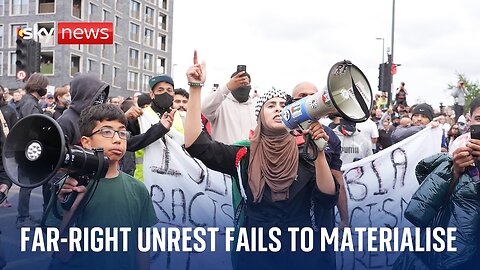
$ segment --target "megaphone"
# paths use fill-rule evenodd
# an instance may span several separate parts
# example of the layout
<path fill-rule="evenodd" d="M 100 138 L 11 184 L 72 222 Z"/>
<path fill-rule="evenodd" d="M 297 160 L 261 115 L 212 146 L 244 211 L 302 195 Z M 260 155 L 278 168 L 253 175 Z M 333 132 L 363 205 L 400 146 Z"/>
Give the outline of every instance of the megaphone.
<path fill-rule="evenodd" d="M 34 114 L 25 117 L 18 121 L 10 131 L 6 139 L 3 149 L 3 162 L 6 173 L 12 182 L 20 187 L 31 188 L 37 187 L 49 181 L 56 174 L 58 170 L 63 168 L 66 174 L 72 175 L 79 181 L 87 179 L 99 179 L 105 177 L 108 169 L 108 158 L 104 156 L 103 149 L 86 150 L 78 146 L 70 146 L 66 145 L 63 133 L 58 123 L 50 117 L 39 114 Z"/>
<path fill-rule="evenodd" d="M 282 120 L 286 127 L 293 129 L 306 129 L 313 121 L 317 121 L 322 117 L 335 112 L 341 113 L 342 117 L 353 122 L 363 122 L 368 119 L 373 103 L 373 97 L 369 82 L 366 77 L 360 69 L 347 60 L 344 60 L 333 65 L 329 72 L 327 79 L 327 85 L 324 92 L 318 92 L 313 95 L 305 97 L 284 107 L 281 113 Z M 319 150 L 324 150 L 327 144 L 325 140 L 321 139 L 314 141 Z"/>

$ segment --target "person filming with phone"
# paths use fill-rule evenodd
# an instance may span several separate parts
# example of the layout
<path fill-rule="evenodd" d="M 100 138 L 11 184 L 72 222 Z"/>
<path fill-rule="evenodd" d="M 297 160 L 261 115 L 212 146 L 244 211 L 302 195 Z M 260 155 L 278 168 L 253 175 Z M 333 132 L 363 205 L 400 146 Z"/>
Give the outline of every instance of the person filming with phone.
<path fill-rule="evenodd" d="M 428 157 L 419 162 L 416 168 L 416 173 L 420 186 L 413 196 L 405 212 L 405 217 L 418 227 L 452 227 L 457 228 L 453 235 L 457 252 L 444 252 L 440 254 L 432 251 L 424 253 L 404 252 L 393 265 L 393 270 L 417 269 L 427 269 L 423 266 L 442 266 L 442 269 L 477 269 L 480 256 L 480 243 L 478 237 L 480 230 L 480 182 L 479 174 L 480 146 L 480 97 L 476 97 L 470 104 L 471 122 L 470 131 L 455 139 L 451 147 L 450 154 L 442 153 Z"/>
<path fill-rule="evenodd" d="M 212 129 L 212 139 L 228 144 L 249 138 L 249 133 L 256 125 L 255 108 L 255 104 L 252 98 L 250 98 L 251 84 L 251 77 L 246 71 L 246 65 L 238 65 L 236 70 L 231 76 L 230 81 L 226 84 L 221 86 L 215 91 L 209 94 L 203 101 L 201 110 L 203 115 L 210 121 Z"/>

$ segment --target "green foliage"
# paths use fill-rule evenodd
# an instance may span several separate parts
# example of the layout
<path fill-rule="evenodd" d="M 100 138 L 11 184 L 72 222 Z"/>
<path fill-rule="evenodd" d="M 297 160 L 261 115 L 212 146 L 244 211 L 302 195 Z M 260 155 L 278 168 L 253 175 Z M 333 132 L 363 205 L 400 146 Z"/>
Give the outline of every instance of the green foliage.
<path fill-rule="evenodd" d="M 465 87 L 468 92 L 468 95 L 466 96 L 465 111 L 468 111 L 468 109 L 472 100 L 478 97 L 480 97 L 480 84 L 478 80 L 474 82 L 469 80 L 464 74 L 457 73 L 458 80 L 456 81 L 463 81 Z M 453 84 L 449 84 L 447 89 L 453 90 L 457 85 L 457 83 Z"/>

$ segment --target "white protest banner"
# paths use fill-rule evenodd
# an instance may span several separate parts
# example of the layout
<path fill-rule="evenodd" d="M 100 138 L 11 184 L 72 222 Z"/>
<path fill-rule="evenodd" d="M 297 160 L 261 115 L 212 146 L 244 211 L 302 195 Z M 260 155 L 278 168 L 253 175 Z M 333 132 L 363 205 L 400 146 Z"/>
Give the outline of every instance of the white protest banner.
<path fill-rule="evenodd" d="M 442 128 L 427 128 L 408 138 L 392 146 L 362 160 L 342 166 L 343 175 L 345 180 L 350 220 L 351 227 L 375 227 L 404 228 L 413 226 L 404 216 L 404 212 L 413 194 L 419 186 L 415 175 L 415 167 L 420 160 L 440 152 L 442 132 Z M 351 253 L 345 252 L 337 255 L 337 269 L 349 270 L 378 269 L 390 269 L 399 253 L 389 252 L 367 252 L 367 247 L 364 241 L 364 252 L 355 251 Z"/>
<path fill-rule="evenodd" d="M 172 128 L 167 135 L 145 148 L 143 160 L 143 166 L 144 182 L 151 195 L 156 213 L 160 221 L 157 227 L 167 227 L 171 226 L 180 228 L 185 227 L 189 228 L 202 227 L 217 227 L 221 230 L 216 236 L 214 253 L 210 253 L 210 236 L 204 237 L 207 243 L 206 252 L 199 253 L 191 252 L 156 252 L 153 256 L 152 269 L 231 269 L 231 261 L 230 254 L 225 252 L 225 227 L 233 227 L 233 209 L 232 204 L 231 181 L 230 177 L 218 172 L 209 169 L 199 161 L 187 155 L 181 145 L 183 141 L 183 135 Z M 145 110 L 143 115 L 139 119 L 140 127 L 143 134 L 152 124 L 158 123 L 158 116 L 150 110 Z"/>

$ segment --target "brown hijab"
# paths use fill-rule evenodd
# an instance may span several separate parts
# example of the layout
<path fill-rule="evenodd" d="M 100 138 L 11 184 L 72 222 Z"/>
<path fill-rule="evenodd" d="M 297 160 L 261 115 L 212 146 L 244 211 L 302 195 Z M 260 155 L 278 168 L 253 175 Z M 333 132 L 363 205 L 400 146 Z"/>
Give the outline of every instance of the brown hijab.
<path fill-rule="evenodd" d="M 266 128 L 263 110 L 260 110 L 254 135 L 250 142 L 250 154 L 248 174 L 249 184 L 255 204 L 261 202 L 266 183 L 272 192 L 272 201 L 279 201 L 289 199 L 289 188 L 297 176 L 298 164 L 298 148 L 295 139 L 286 129 L 281 131 Z M 265 100 L 262 105 L 267 101 Z"/>

